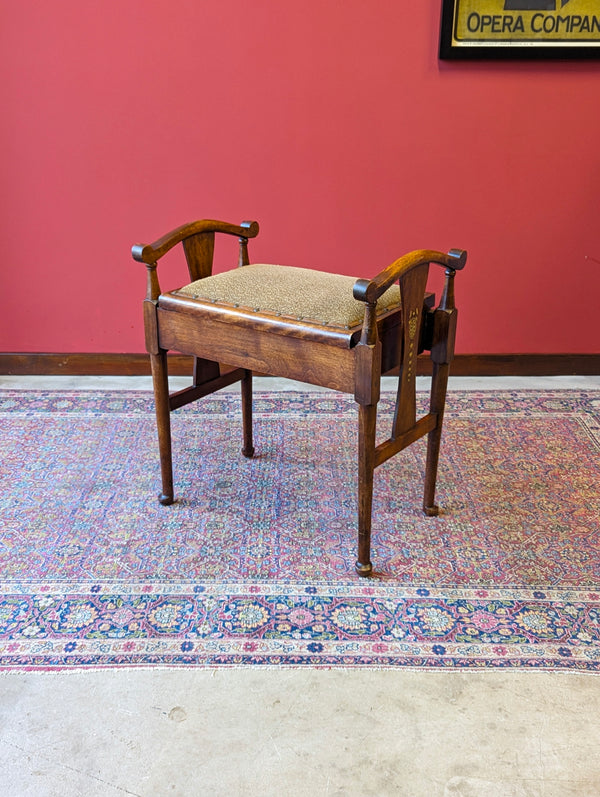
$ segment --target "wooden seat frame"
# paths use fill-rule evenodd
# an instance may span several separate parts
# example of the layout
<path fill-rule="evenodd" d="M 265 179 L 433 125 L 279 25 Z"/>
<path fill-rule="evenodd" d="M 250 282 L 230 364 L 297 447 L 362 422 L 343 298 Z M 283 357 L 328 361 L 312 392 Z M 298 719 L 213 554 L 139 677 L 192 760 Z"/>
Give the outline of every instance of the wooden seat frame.
<path fill-rule="evenodd" d="M 243 439 L 242 453 L 248 458 L 254 455 L 252 428 L 252 372 L 294 379 L 353 394 L 358 406 L 358 555 L 355 568 L 359 576 L 371 575 L 370 545 L 374 469 L 427 433 L 428 439 L 423 508 L 426 515 L 435 516 L 439 511 L 434 498 L 449 368 L 453 356 L 457 314 L 454 297 L 454 273 L 465 266 L 466 252 L 453 249 L 447 254 L 431 250 L 416 250 L 395 261 L 371 280 L 357 279 L 352 296 L 365 304 L 363 324 L 341 333 L 325 325 L 268 317 L 263 313 L 223 306 L 201 307 L 188 298 L 161 293 L 157 272 L 158 261 L 177 244 L 182 243 L 192 282 L 211 275 L 216 232 L 239 237 L 239 267 L 249 266 L 248 241 L 259 233 L 257 222 L 243 222 L 239 226 L 219 221 L 204 220 L 182 226 L 149 245 L 134 245 L 132 257 L 147 266 L 147 294 L 144 303 L 145 340 L 152 367 L 162 478 L 161 503 L 167 505 L 174 502 L 170 420 L 170 411 L 241 380 Z M 397 400 L 390 438 L 376 446 L 377 405 L 380 397 L 380 376 L 394 369 L 399 374 Z M 188 388 L 169 395 L 167 356 L 168 349 L 194 355 L 193 384 Z M 417 354 L 429 349 L 433 366 L 429 412 L 416 419 L 416 384 Z M 439 305 L 434 309 L 434 296 L 425 292 L 430 262 L 445 267 L 445 284 Z M 400 285 L 401 309 L 378 320 L 377 300 L 396 281 Z"/>

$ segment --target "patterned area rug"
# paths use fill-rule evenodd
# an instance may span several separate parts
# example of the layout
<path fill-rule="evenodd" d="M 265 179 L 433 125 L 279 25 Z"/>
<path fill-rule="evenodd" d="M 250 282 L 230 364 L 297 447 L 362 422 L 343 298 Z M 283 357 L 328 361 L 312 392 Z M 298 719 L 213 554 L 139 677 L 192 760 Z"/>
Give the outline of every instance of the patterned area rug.
<path fill-rule="evenodd" d="M 255 460 L 241 457 L 240 403 L 237 393 L 221 393 L 174 413 L 173 424 L 177 504 L 162 508 L 155 499 L 160 486 L 152 397 L 145 392 L 0 392 L 2 492 L 0 498 L 0 667 L 4 669 L 53 669 L 116 666 L 226 666 L 259 665 L 333 667 L 522 667 L 600 671 L 600 392 L 452 392 L 449 397 L 438 486 L 442 516 L 426 519 L 420 511 L 425 449 L 423 440 L 376 470 L 372 580 L 354 576 L 356 508 L 355 473 L 356 413 L 353 399 L 333 393 L 274 393 L 255 396 Z M 380 405 L 380 427 L 385 437 L 392 417 L 392 395 L 385 394 Z"/>

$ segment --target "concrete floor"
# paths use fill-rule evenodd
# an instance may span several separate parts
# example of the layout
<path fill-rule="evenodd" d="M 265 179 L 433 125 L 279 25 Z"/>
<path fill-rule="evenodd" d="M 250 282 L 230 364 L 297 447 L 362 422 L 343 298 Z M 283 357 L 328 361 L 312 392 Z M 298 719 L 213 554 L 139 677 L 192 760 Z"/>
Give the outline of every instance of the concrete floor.
<path fill-rule="evenodd" d="M 203 670 L 156 669 L 58 673 L 0 673 L 0 797 L 59 797 L 139 795 L 214 796 L 395 795 L 418 797 L 592 797 L 600 794 L 600 679 L 586 674 L 486 671 L 480 672 L 238 669 Z M 600 377 L 536 379 L 452 380 L 454 389 L 579 388 L 600 390 Z M 147 380 L 0 377 L 0 388 L 146 388 Z M 280 385 L 263 382 L 257 388 L 274 389 Z"/>
<path fill-rule="evenodd" d="M 91 797 L 130 795 L 203 795 L 236 796 L 405 795 L 409 797 L 586 797 L 600 794 L 600 680 L 594 676 L 529 672 L 432 672 L 406 671 L 222 670 L 209 671 L 178 670 L 118 671 L 60 674 L 14 674 L 1 676 L 0 794 L 8 796 Z"/>

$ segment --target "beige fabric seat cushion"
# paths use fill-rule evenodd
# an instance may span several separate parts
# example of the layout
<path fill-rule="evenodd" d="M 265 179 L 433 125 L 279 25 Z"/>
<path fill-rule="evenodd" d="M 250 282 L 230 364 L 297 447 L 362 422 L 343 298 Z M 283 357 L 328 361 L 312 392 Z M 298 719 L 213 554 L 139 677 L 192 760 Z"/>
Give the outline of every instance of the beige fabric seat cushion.
<path fill-rule="evenodd" d="M 171 293 L 207 302 L 235 307 L 249 311 L 321 325 L 349 329 L 362 324 L 365 304 L 354 299 L 352 293 L 356 277 L 337 275 L 310 269 L 266 264 L 253 264 L 195 281 Z M 378 315 L 400 308 L 400 293 L 398 285 L 394 285 L 383 294 L 377 305 Z"/>

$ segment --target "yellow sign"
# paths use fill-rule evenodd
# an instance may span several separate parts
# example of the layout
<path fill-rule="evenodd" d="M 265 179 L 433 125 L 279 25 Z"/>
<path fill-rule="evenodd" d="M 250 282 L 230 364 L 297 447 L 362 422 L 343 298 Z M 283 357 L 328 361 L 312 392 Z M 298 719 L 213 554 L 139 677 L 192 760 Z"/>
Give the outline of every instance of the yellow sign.
<path fill-rule="evenodd" d="M 503 46 L 510 45 L 525 46 L 534 44 L 538 46 L 563 46 L 576 47 L 600 44 L 600 0 L 455 0 L 452 25 L 452 46 Z"/>

